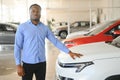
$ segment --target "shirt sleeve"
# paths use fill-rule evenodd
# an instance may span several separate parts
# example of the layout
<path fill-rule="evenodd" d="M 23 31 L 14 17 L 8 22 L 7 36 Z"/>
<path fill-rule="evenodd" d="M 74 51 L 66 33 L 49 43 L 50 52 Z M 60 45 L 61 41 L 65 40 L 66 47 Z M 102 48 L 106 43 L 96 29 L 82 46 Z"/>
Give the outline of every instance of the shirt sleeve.
<path fill-rule="evenodd" d="M 21 52 L 23 45 L 23 39 L 24 41 L 22 31 L 21 27 L 23 26 L 19 26 L 17 29 L 15 36 L 15 40 L 14 49 L 14 56 L 16 64 L 17 65 L 21 64 Z"/>
<path fill-rule="evenodd" d="M 66 53 L 69 53 L 70 50 L 62 43 L 56 38 L 55 37 L 54 35 L 48 27 L 47 30 L 47 37 L 57 48 Z"/>

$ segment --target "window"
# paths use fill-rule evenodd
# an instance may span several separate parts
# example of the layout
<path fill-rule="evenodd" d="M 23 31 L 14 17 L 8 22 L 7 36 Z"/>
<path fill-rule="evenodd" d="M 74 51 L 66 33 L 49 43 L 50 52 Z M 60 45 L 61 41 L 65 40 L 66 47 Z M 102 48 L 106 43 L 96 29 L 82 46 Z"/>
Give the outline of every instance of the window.
<path fill-rule="evenodd" d="M 81 22 L 81 26 L 86 26 L 86 22 Z"/>
<path fill-rule="evenodd" d="M 88 36 L 95 35 L 100 33 L 102 31 L 106 29 L 115 22 L 113 21 L 109 22 L 107 22 L 96 25 L 95 24 L 96 28 L 95 29 L 91 31 L 87 34 L 85 35 Z M 108 34 L 108 33 L 109 32 L 105 33 Z"/>
<path fill-rule="evenodd" d="M 4 31 L 4 26 L 3 28 L 2 24 L 0 24 L 0 31 Z"/>
<path fill-rule="evenodd" d="M 14 31 L 14 28 L 9 25 L 5 25 L 6 30 L 4 31 Z"/>
<path fill-rule="evenodd" d="M 71 27 L 80 27 L 82 25 L 80 24 L 84 25 L 84 21 L 83 23 L 79 22 L 75 22 L 71 24 Z"/>
<path fill-rule="evenodd" d="M 115 30 L 120 30 L 120 25 L 117 26 L 108 31 L 106 34 L 110 35 L 114 33 Z"/>

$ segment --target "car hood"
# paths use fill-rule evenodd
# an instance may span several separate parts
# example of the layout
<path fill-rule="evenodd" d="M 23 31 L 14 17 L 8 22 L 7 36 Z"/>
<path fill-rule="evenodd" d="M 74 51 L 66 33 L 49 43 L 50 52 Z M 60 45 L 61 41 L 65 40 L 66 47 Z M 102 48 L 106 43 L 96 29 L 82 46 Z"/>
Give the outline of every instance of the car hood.
<path fill-rule="evenodd" d="M 93 43 L 82 45 L 77 46 L 70 48 L 71 51 L 76 53 L 80 53 L 84 55 L 85 56 L 80 57 L 82 58 L 76 58 L 74 61 L 68 54 L 61 52 L 61 54 L 59 54 L 58 59 L 59 62 L 64 63 L 73 63 L 84 62 L 97 60 L 110 58 L 119 57 L 120 57 L 120 48 L 118 48 L 109 44 L 107 44 L 103 42 L 99 42 L 97 43 Z"/>

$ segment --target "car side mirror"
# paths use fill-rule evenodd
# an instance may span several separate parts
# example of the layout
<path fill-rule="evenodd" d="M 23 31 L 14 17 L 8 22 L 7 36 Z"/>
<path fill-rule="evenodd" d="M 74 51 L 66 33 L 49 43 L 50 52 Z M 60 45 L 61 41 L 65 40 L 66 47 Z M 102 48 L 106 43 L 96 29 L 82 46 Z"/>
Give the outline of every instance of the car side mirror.
<path fill-rule="evenodd" d="M 116 35 L 120 35 L 120 30 L 116 30 L 112 33 Z"/>

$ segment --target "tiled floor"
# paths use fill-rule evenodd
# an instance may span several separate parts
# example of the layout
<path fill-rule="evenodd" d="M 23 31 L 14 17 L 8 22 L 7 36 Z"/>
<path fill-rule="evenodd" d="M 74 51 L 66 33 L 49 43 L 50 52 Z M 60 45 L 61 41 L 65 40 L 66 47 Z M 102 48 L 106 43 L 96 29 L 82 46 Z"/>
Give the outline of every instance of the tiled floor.
<path fill-rule="evenodd" d="M 55 80 L 55 64 L 58 53 L 59 55 L 59 51 L 54 45 L 53 47 L 53 43 L 52 45 L 48 40 L 47 43 L 46 50 L 47 48 L 46 52 L 47 50 L 47 55 L 46 53 L 47 57 L 46 55 L 47 61 L 47 69 L 46 80 Z M 12 73 L 8 74 L 4 75 L 6 74 L 2 75 L 0 75 L 0 80 L 21 80 L 21 79 L 17 74 L 15 71 L 16 68 L 14 66 L 14 71 Z M 2 73 L 1 70 L 0 73 Z M 35 80 L 35 79 L 34 78 L 34 80 Z"/>

